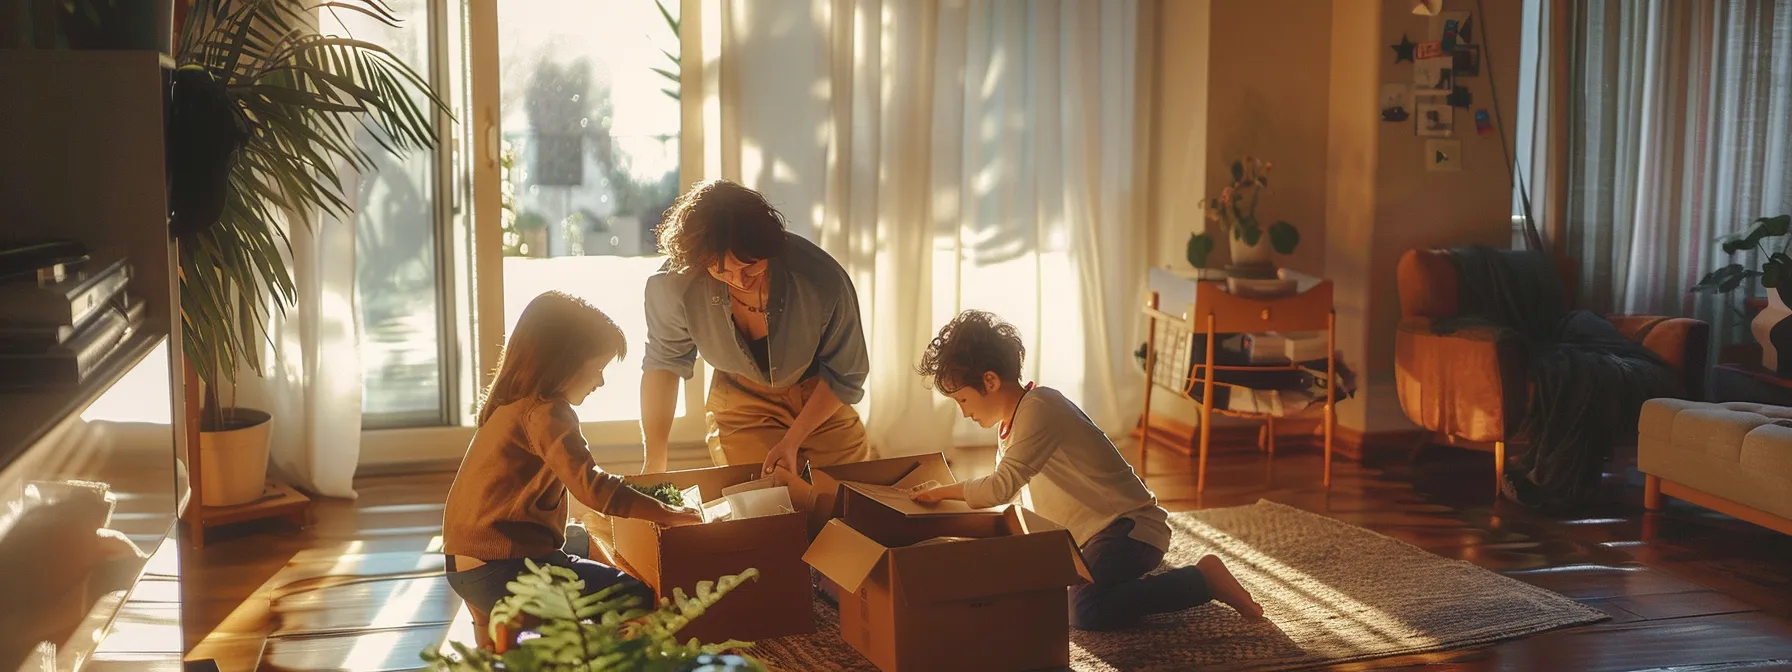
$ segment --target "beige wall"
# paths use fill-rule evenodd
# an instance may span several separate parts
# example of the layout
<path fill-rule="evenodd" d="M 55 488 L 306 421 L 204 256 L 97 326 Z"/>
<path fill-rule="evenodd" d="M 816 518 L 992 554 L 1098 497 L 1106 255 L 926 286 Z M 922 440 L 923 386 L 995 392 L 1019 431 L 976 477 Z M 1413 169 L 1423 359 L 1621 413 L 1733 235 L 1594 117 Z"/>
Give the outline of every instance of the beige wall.
<path fill-rule="evenodd" d="M 1197 196 L 1206 180 L 1209 71 L 1209 0 L 1171 0 L 1158 5 L 1153 37 L 1155 54 L 1153 102 L 1152 179 L 1151 219 L 1154 223 L 1152 245 L 1153 264 L 1184 264 L 1186 240 L 1202 219 Z"/>
<path fill-rule="evenodd" d="M 1209 52 L 1211 67 L 1208 83 L 1206 188 L 1182 196 L 1194 200 L 1218 193 L 1231 182 L 1230 165 L 1235 158 L 1248 154 L 1274 163 L 1270 193 L 1258 207 L 1258 218 L 1265 224 L 1283 219 L 1296 226 L 1303 238 L 1294 255 L 1277 259 L 1280 265 L 1313 274 L 1325 272 L 1325 200 L 1328 76 L 1332 13 L 1329 3 L 1319 0 L 1212 0 Z M 1229 259 L 1226 240 L 1220 237 L 1217 247 L 1222 259 Z"/>
<path fill-rule="evenodd" d="M 1418 43 L 1426 38 L 1428 18 L 1411 14 L 1410 0 L 1164 0 L 1158 24 L 1154 209 L 1158 264 L 1179 262 L 1201 198 L 1227 184 L 1229 160 L 1246 152 L 1276 162 L 1274 203 L 1265 203 L 1259 216 L 1293 222 L 1302 232 L 1301 250 L 1281 262 L 1288 267 L 1329 276 L 1335 283 L 1340 347 L 1361 376 L 1359 399 L 1339 405 L 1340 424 L 1361 430 L 1384 431 L 1407 428 L 1393 388 L 1393 341 L 1399 318 L 1394 269 L 1401 254 L 1411 248 L 1476 244 L 1504 245 L 1510 238 L 1510 186 L 1498 135 L 1481 137 L 1474 132 L 1473 111 L 1493 104 L 1489 82 L 1497 78 L 1508 134 L 1514 133 L 1522 4 L 1515 0 L 1485 3 L 1489 15 L 1474 17 L 1484 56 L 1480 77 L 1462 79 L 1475 100 L 1469 109 L 1455 109 L 1456 139 L 1462 142 L 1461 172 L 1428 172 L 1423 163 L 1424 138 L 1415 136 L 1413 122 L 1381 122 L 1378 105 L 1380 83 L 1411 81 L 1413 63 L 1394 63 L 1390 46 L 1404 33 Z M 1197 170 L 1190 155 L 1201 151 L 1205 164 Z M 1446 9 L 1470 8 L 1468 3 L 1453 2 Z"/>

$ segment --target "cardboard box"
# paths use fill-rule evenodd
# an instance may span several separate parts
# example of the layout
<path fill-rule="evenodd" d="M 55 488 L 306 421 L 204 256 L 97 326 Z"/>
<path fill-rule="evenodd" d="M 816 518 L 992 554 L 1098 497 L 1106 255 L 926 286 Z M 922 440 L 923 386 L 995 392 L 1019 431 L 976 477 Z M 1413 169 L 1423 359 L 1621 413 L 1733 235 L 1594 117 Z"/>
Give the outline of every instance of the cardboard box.
<path fill-rule="evenodd" d="M 756 567 L 760 579 L 743 585 L 678 633 L 681 641 L 694 637 L 708 644 L 734 639 L 750 641 L 811 632 L 815 629 L 811 575 L 802 558 L 807 542 L 805 514 L 794 511 L 784 514 L 671 528 L 635 519 L 612 518 L 615 551 L 630 571 L 664 598 L 670 597 L 675 586 L 694 596 L 696 584 Z M 626 477 L 627 482 L 645 484 L 669 482 L 682 489 L 700 485 L 706 499 L 719 499 L 723 488 L 760 478 L 760 465 L 738 465 Z"/>
<path fill-rule="evenodd" d="M 1069 665 L 1069 627 L 1067 587 L 1090 581 L 1070 532 L 1019 506 L 1007 506 L 997 512 L 908 514 L 893 509 L 849 485 L 841 493 L 843 517 L 827 522 L 803 559 L 843 588 L 839 608 L 841 637 L 885 672 L 933 670 L 1017 670 L 1062 667 Z M 937 537 L 967 537 L 945 542 Z"/>
<path fill-rule="evenodd" d="M 813 467 L 810 473 L 813 484 L 805 484 L 799 479 L 791 479 L 793 501 L 808 511 L 808 535 L 812 540 L 829 520 L 840 515 L 838 496 L 842 484 L 851 482 L 887 486 L 910 485 L 932 480 L 944 485 L 956 482 L 942 453 L 892 458 L 823 467 Z"/>

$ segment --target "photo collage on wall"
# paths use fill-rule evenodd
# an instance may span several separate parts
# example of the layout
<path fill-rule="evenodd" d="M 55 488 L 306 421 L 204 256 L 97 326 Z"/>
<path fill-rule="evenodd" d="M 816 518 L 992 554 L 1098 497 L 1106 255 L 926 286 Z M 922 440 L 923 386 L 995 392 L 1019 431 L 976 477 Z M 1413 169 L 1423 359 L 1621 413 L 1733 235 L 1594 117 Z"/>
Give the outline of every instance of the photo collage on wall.
<path fill-rule="evenodd" d="M 1457 138 L 1457 108 L 1463 108 L 1464 127 L 1471 125 L 1479 135 L 1487 125 L 1487 109 L 1483 108 L 1470 113 L 1474 100 L 1466 81 L 1481 76 L 1481 37 L 1475 16 L 1465 11 L 1438 11 L 1426 17 L 1428 23 L 1422 41 L 1414 42 L 1409 35 L 1401 34 L 1399 42 L 1391 45 L 1397 64 L 1412 63 L 1411 78 L 1381 84 L 1379 102 L 1381 119 L 1387 123 L 1412 123 L 1415 136 L 1426 138 Z M 1447 143 L 1426 142 L 1426 165 L 1429 170 L 1457 170 L 1460 141 Z"/>

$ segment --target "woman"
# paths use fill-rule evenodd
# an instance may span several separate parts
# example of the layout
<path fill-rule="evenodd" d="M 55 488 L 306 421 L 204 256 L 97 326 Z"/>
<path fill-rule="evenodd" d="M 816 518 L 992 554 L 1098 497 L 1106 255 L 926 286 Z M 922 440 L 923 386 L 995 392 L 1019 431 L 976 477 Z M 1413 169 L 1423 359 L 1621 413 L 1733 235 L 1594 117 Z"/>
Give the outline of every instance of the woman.
<path fill-rule="evenodd" d="M 813 243 L 785 231 L 782 215 L 758 193 L 733 182 L 722 180 L 701 183 L 674 202 L 657 234 L 667 261 L 661 272 L 649 278 L 646 289 L 648 339 L 642 383 L 642 420 L 647 473 L 665 472 L 668 439 L 681 378 L 690 379 L 698 354 L 716 371 L 707 402 L 710 457 L 718 465 L 759 463 L 767 473 L 779 465 L 799 474 L 809 461 L 822 466 L 861 461 L 871 457 L 865 431 L 851 404 L 860 401 L 869 364 L 854 287 L 841 265 Z"/>

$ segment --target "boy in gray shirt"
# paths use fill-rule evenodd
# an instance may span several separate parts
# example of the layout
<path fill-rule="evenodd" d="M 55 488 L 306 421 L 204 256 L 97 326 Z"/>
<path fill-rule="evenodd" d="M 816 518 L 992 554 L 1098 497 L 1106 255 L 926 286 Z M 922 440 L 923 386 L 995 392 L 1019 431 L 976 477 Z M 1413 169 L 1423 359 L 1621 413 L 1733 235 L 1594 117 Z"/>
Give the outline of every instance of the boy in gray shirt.
<path fill-rule="evenodd" d="M 1026 487 L 1032 510 L 1067 528 L 1079 546 L 1094 583 L 1071 588 L 1071 624 L 1081 630 L 1110 630 L 1130 627 L 1146 615 L 1179 611 L 1218 599 L 1249 618 L 1261 617 L 1262 610 L 1216 555 L 1206 556 L 1194 565 L 1147 577 L 1161 562 L 1172 538 L 1166 512 L 1105 434 L 1073 403 L 1054 389 L 1019 382 L 1024 347 L 1014 328 L 988 312 L 966 310 L 945 326 L 929 346 L 918 369 L 937 390 L 955 400 L 964 416 L 998 432 L 998 467 L 988 476 L 916 493 L 913 498 L 924 503 L 956 498 L 976 507 L 998 506 L 1014 500 Z"/>

